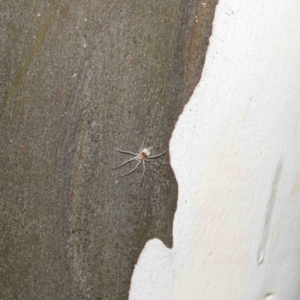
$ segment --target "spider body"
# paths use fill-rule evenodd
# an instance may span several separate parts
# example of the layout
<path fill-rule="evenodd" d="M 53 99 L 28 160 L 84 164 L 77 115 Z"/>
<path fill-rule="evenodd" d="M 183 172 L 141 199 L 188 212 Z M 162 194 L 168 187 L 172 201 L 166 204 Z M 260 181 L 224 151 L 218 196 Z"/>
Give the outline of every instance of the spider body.
<path fill-rule="evenodd" d="M 144 148 L 139 155 L 139 159 L 143 160 L 144 159 L 145 159 L 150 156 L 151 152 L 151 150 L 154 148 L 152 147 L 148 148 Z"/>
<path fill-rule="evenodd" d="M 151 152 L 153 148 L 154 147 L 144 148 L 144 143 L 147 136 L 147 134 L 144 139 L 141 147 L 138 153 L 127 151 L 116 149 L 114 149 L 115 151 L 135 156 L 131 158 L 125 161 L 125 162 L 118 166 L 113 168 L 114 170 L 120 168 L 130 162 L 135 160 L 137 163 L 135 167 L 127 173 L 119 176 L 122 177 L 130 174 L 136 170 L 141 163 L 143 164 L 143 172 L 141 180 L 142 183 L 145 171 L 145 161 L 148 162 L 152 159 L 158 158 L 168 151 L 168 150 L 165 151 L 157 155 L 153 156 L 151 156 Z"/>

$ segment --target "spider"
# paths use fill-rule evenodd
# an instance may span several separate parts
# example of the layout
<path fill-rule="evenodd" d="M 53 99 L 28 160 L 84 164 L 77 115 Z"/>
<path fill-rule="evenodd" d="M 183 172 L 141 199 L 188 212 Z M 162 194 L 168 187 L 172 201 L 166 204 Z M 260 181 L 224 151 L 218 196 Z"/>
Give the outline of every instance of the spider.
<path fill-rule="evenodd" d="M 141 182 L 143 181 L 145 170 L 145 161 L 148 162 L 152 159 L 158 158 L 168 151 L 167 149 L 163 152 L 157 155 L 153 156 L 151 156 L 151 152 L 153 148 L 154 147 L 144 148 L 144 143 L 146 139 L 147 135 L 144 138 L 141 148 L 139 149 L 139 153 L 138 153 L 116 149 L 113 149 L 116 151 L 122 153 L 133 155 L 134 157 L 131 158 L 125 161 L 125 162 L 118 166 L 113 168 L 113 170 L 119 169 L 120 168 L 130 162 L 136 160 L 137 164 L 133 169 L 126 173 L 122 175 L 119 176 L 121 177 L 126 176 L 130 174 L 136 170 L 141 163 L 143 163 L 143 172 L 141 180 Z"/>

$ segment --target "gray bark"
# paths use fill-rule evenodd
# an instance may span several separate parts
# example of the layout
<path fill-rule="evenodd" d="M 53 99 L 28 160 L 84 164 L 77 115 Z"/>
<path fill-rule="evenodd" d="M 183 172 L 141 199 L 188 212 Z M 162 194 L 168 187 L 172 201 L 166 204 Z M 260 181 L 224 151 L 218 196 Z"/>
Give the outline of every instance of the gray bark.
<path fill-rule="evenodd" d="M 140 148 L 144 136 L 148 134 L 145 146 L 152 146 L 154 155 L 166 149 L 175 123 L 200 77 L 217 0 L 206 1 L 205 7 L 200 1 L 156 1 L 152 0 L 92 1 L 0 1 L 1 72 L 0 133 L 0 193 L 0 299 L 127 299 L 132 271 L 140 252 L 147 241 L 154 237 L 162 240 L 168 247 L 172 247 L 172 225 L 177 199 L 177 184 L 170 166 L 168 153 L 146 164 L 146 174 L 141 184 L 142 166 L 128 176 L 117 178 L 135 165 L 129 164 L 116 171 L 111 169 L 130 157 L 112 150 L 118 148 L 135 152 Z"/>

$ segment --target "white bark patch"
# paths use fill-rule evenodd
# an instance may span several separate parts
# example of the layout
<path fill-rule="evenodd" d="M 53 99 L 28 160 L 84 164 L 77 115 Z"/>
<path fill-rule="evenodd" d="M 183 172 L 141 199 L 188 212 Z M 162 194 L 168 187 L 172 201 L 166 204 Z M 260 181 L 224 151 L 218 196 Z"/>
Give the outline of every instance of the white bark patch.
<path fill-rule="evenodd" d="M 300 60 L 299 52 L 300 38 L 300 1 L 220 0 L 215 16 L 213 31 L 201 80 L 179 119 L 170 144 L 171 163 L 179 184 L 178 206 L 174 221 L 174 247 L 170 251 L 157 242 L 149 241 L 142 253 L 133 275 L 129 299 L 149 300 L 168 299 L 200 299 L 204 300 L 227 299 L 235 300 L 246 299 L 296 299 L 299 295 L 300 261 L 300 207 L 299 203 L 300 145 Z M 258 248 L 264 255 L 263 264 L 257 264 Z"/>

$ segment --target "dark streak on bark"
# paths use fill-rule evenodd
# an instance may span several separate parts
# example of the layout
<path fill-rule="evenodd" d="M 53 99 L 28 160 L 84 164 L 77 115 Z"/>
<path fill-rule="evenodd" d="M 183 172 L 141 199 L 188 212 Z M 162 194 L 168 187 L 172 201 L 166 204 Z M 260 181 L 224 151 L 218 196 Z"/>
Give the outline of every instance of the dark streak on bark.
<path fill-rule="evenodd" d="M 1 161 L 0 186 L 1 199 L 0 206 L 0 299 L 126 299 L 134 264 L 146 242 L 153 237 L 161 239 L 168 247 L 172 247 L 172 224 L 177 201 L 177 184 L 169 164 L 168 154 L 148 163 L 144 181 L 140 186 L 141 168 L 126 177 L 117 178 L 111 169 L 128 157 L 112 151 L 116 147 L 137 152 L 144 136 L 148 132 L 146 146 L 154 146 L 153 155 L 166 149 L 176 120 L 200 78 L 211 29 L 211 25 L 217 0 L 206 1 L 206 7 L 199 1 L 125 1 L 51 1 L 30 1 L 25 4 L 18 1 L 9 1 L 0 3 L 1 81 L 0 157 Z M 132 165 L 128 165 L 121 171 L 126 172 Z"/>

